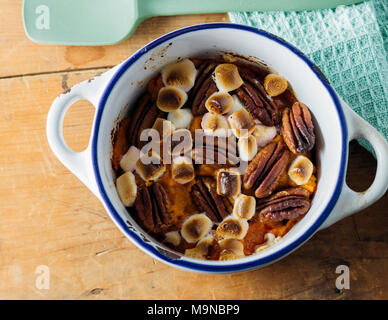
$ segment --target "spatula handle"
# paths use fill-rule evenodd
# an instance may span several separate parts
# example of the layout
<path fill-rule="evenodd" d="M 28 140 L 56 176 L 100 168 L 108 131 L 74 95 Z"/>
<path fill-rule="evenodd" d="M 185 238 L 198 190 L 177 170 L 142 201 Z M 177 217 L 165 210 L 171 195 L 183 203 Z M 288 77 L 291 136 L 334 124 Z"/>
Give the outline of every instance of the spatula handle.
<path fill-rule="evenodd" d="M 139 0 L 138 3 L 139 14 L 144 17 L 164 15 L 189 14 L 212 13 L 234 11 L 263 11 L 280 10 L 284 11 L 293 10 L 309 10 L 335 7 L 341 5 L 353 4 L 362 1 L 360 0 L 275 0 L 191 0 Z"/>

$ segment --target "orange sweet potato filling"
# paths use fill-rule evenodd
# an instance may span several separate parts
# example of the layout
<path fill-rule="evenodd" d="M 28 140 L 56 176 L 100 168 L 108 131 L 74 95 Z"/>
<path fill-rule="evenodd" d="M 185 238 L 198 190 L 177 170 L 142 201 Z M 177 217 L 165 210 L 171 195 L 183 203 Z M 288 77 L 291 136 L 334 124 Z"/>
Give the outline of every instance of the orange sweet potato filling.
<path fill-rule="evenodd" d="M 163 86 L 162 78 L 161 76 L 157 76 L 159 77 L 150 80 L 147 85 L 147 90 L 151 95 L 154 100 L 156 100 L 159 91 Z"/>
<path fill-rule="evenodd" d="M 293 219 L 289 220 L 284 224 L 281 222 L 277 222 L 269 223 L 271 222 L 264 223 L 258 220 L 254 220 L 250 223 L 249 227 L 248 232 L 243 241 L 244 243 L 244 252 L 246 255 L 254 253 L 257 246 L 264 243 L 264 235 L 267 233 L 271 233 L 278 237 L 278 236 L 282 237 L 302 218 L 300 217 Z"/>
<path fill-rule="evenodd" d="M 122 120 L 119 124 L 114 135 L 113 142 L 113 143 L 112 166 L 115 171 L 118 171 L 121 158 L 127 151 L 129 147 L 128 139 L 127 138 L 127 134 L 128 128 L 130 124 L 130 118 L 127 117 Z"/>
<path fill-rule="evenodd" d="M 169 200 L 171 203 L 167 206 L 172 213 L 173 221 L 172 219 L 172 224 L 179 228 L 185 219 L 195 213 L 199 213 L 190 196 L 191 187 L 195 184 L 195 180 L 192 181 L 186 184 L 180 184 L 174 181 L 171 177 L 171 171 L 168 165 L 166 172 L 162 178 L 158 181 L 166 188 L 170 196 Z"/>

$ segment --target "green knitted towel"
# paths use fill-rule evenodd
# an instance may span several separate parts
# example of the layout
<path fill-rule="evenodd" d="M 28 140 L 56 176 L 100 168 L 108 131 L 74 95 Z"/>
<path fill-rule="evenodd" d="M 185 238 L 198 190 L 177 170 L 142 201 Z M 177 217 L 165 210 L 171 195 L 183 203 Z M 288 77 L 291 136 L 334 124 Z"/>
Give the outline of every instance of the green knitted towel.
<path fill-rule="evenodd" d="M 361 116 L 381 132 L 388 141 L 388 64 L 387 60 L 388 44 L 388 0 L 374 0 L 351 6 L 340 6 L 335 9 L 295 12 L 274 12 L 228 13 L 232 22 L 254 26 L 279 36 L 296 46 L 317 64 L 340 96 Z M 359 142 L 372 152 L 371 146 L 363 141 Z"/>

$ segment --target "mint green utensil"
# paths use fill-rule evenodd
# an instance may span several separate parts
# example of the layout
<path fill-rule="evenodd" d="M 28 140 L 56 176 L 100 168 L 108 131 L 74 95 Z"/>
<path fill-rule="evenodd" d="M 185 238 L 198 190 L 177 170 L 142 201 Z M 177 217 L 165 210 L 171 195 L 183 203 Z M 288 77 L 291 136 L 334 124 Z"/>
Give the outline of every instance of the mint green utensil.
<path fill-rule="evenodd" d="M 242 11 L 297 10 L 305 10 L 335 7 L 342 4 L 351 4 L 362 1 L 359 0 L 229 0 L 23 0 L 23 16 L 25 32 L 30 39 L 36 42 L 41 43 L 68 45 L 105 45 L 118 43 L 128 37 L 135 29 L 139 23 L 149 17 L 170 15 L 185 14 L 211 13 L 233 11 Z"/>

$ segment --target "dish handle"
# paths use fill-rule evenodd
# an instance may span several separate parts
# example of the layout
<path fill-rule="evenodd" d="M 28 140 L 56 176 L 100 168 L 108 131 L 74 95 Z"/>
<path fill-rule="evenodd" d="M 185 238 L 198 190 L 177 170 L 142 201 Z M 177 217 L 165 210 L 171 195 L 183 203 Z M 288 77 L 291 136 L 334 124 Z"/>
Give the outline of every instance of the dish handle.
<path fill-rule="evenodd" d="M 59 95 L 54 101 L 47 116 L 46 131 L 48 142 L 50 147 L 58 159 L 77 177 L 100 199 L 100 195 L 98 189 L 94 176 L 91 155 L 91 137 L 89 140 L 88 146 L 84 151 L 76 152 L 70 149 L 65 142 L 63 134 L 63 121 L 66 113 L 72 104 L 80 100 L 87 100 L 97 109 L 104 88 L 115 72 L 117 68 L 114 68 L 101 75 L 92 79 L 84 81 L 72 87 L 67 91 Z M 92 129 L 94 128 L 94 117 Z"/>
<path fill-rule="evenodd" d="M 347 143 L 355 139 L 361 138 L 367 140 L 373 147 L 376 155 L 377 165 L 376 175 L 372 184 L 368 189 L 362 192 L 354 192 L 344 181 L 341 193 L 336 205 L 331 213 L 320 229 L 326 228 L 338 221 L 348 216 L 364 209 L 380 199 L 385 193 L 388 187 L 388 144 L 384 137 L 371 125 L 352 110 L 346 102 L 340 99 L 345 116 L 348 129 L 348 139 Z"/>

